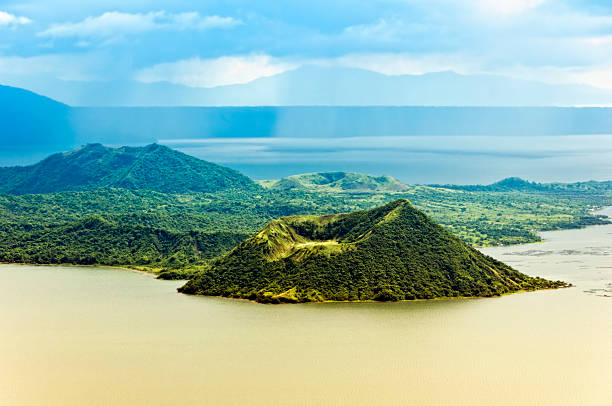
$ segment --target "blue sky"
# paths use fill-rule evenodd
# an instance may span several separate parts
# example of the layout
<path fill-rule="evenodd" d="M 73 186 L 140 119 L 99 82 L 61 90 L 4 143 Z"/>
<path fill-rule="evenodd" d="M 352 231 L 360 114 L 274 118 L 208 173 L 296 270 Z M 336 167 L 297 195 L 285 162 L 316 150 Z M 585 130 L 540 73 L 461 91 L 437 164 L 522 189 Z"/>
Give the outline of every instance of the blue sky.
<path fill-rule="evenodd" d="M 195 87 L 207 87 L 246 82 L 306 65 L 357 67 L 391 75 L 423 73 L 444 70 L 467 74 L 490 73 L 555 83 L 582 83 L 612 89 L 612 2 L 599 0 L 375 0 L 363 2 L 341 0 L 275 1 L 253 1 L 243 0 L 203 1 L 113 0 L 95 1 L 53 0 L 0 1 L 0 83 L 26 83 L 52 79 L 83 81 L 133 80 L 148 83 L 165 81 Z"/>

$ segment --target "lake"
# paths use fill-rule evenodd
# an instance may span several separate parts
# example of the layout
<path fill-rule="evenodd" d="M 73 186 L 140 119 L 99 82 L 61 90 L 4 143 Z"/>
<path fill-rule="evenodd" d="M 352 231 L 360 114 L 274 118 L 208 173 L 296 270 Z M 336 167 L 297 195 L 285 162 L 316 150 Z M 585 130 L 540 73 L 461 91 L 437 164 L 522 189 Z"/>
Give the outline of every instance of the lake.
<path fill-rule="evenodd" d="M 609 180 L 612 169 L 612 108 L 516 107 L 337 106 L 201 107 L 76 107 L 55 106 L 58 110 L 27 121 L 30 126 L 25 126 L 23 116 L 1 113 L 6 136 L 0 136 L 0 166 L 32 164 L 55 152 L 77 148 L 83 144 L 98 142 L 109 146 L 142 145 L 157 142 L 199 158 L 234 168 L 255 179 L 275 179 L 295 174 L 322 171 L 351 171 L 376 175 L 387 174 L 409 184 L 455 183 L 460 184 L 491 183 L 507 177 L 516 176 L 539 182 L 569 182 L 589 180 Z"/>
<path fill-rule="evenodd" d="M 256 179 L 274 179 L 300 173 L 346 171 L 379 175 L 386 174 L 408 184 L 489 184 L 507 177 L 517 177 L 540 182 L 572 182 L 590 180 L 608 180 L 612 171 L 612 164 L 609 158 L 612 151 L 612 134 L 584 135 L 530 135 L 411 135 L 340 137 L 227 137 L 192 139 L 161 139 L 161 143 L 193 156 L 228 166 Z"/>
<path fill-rule="evenodd" d="M 584 229 L 542 233 L 548 242 L 520 246 L 488 248 L 483 250 L 524 272 L 574 283 L 574 288 L 518 294 L 495 298 L 389 303 L 345 303 L 272 306 L 225 299 L 185 296 L 175 292 L 181 282 L 155 280 L 149 275 L 116 269 L 6 265 L 0 267 L 0 405 L 174 405 L 178 404 L 219 405 L 371 405 L 375 404 L 468 405 L 608 405 L 612 395 L 612 297 L 603 297 L 606 288 L 612 281 L 612 224 Z"/>

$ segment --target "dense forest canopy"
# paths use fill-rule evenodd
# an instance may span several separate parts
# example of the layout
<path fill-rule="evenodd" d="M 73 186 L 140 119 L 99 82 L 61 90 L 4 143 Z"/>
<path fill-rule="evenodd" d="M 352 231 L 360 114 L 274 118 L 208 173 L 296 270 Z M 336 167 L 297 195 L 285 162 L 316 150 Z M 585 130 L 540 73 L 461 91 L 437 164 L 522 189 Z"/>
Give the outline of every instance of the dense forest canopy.
<path fill-rule="evenodd" d="M 538 278 L 531 278 L 473 249 L 413 207 L 407 200 L 400 199 L 380 207 L 366 211 L 324 216 L 292 216 L 273 221 L 262 230 L 214 263 L 208 271 L 196 276 L 179 290 L 184 293 L 245 298 L 267 303 L 323 301 L 428 299 L 444 297 L 499 295 L 524 289 L 550 288 L 563 286 L 563 282 L 551 282 Z"/>
<path fill-rule="evenodd" d="M 150 190 L 167 193 L 200 192 L 213 192 L 230 189 L 255 190 L 260 189 L 251 179 L 231 169 L 192 157 L 164 146 L 153 144 L 143 147 L 108 148 L 100 144 L 89 144 L 78 150 L 55 154 L 34 165 L 22 167 L 0 168 L 0 192 L 12 194 L 47 193 L 75 190 L 91 190 L 103 187 L 116 187 L 134 190 Z"/>

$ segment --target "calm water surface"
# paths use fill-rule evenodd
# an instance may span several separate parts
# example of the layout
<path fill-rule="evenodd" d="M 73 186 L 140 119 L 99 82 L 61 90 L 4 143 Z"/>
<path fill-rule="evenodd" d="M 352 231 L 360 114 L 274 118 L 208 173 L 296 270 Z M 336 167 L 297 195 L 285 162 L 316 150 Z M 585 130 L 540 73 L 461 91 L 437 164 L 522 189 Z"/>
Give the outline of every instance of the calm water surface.
<path fill-rule="evenodd" d="M 213 298 L 183 296 L 174 291 L 181 283 L 156 280 L 146 274 L 110 269 L 0 265 L 0 405 L 236 405 L 371 405 L 375 404 L 476 405 L 604 405 L 612 402 L 612 299 L 584 291 L 593 288 L 604 289 L 612 280 L 612 226 L 596 226 L 588 229 L 546 233 L 547 243 L 484 250 L 525 272 L 574 282 L 575 288 L 513 295 L 498 298 L 379 304 L 336 304 L 271 306 Z"/>

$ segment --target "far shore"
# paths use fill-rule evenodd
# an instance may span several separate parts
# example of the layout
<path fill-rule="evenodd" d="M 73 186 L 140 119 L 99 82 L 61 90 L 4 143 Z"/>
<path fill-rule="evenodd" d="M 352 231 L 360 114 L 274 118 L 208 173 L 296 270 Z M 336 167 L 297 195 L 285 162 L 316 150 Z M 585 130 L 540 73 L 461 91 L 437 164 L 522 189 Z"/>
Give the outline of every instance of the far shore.
<path fill-rule="evenodd" d="M 99 268 L 120 270 L 124 270 L 143 274 L 153 276 L 159 275 L 154 270 L 147 271 L 140 269 L 131 268 L 127 266 L 112 265 L 94 264 L 93 265 L 89 264 L 75 264 L 69 263 L 55 264 L 33 263 L 11 262 L 0 262 L 0 265 L 32 266 L 53 267 L 76 267 L 95 268 Z"/>

